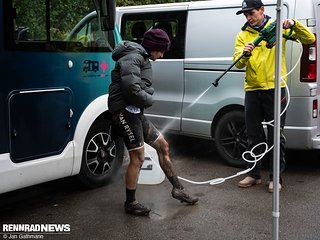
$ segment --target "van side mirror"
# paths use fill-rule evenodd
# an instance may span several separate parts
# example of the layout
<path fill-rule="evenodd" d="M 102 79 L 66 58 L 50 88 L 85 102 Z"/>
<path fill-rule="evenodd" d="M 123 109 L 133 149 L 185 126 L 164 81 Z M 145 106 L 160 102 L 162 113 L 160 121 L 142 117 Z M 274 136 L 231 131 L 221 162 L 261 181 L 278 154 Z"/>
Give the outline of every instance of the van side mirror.
<path fill-rule="evenodd" d="M 115 0 L 93 0 L 99 21 L 100 22 L 102 31 L 107 31 L 114 30 L 115 22 L 115 15 L 116 9 Z"/>

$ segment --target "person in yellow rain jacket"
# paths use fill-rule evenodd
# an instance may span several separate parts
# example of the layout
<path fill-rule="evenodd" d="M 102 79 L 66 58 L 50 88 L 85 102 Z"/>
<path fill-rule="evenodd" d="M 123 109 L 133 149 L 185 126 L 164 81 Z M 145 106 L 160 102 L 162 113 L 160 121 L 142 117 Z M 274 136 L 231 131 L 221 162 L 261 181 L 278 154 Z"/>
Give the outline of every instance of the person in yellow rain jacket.
<path fill-rule="evenodd" d="M 267 141 L 269 147 L 273 145 L 273 128 L 268 126 L 266 137 L 262 125 L 263 120 L 267 122 L 274 119 L 274 99 L 275 77 L 275 60 L 276 52 L 275 47 L 267 48 L 265 41 L 261 41 L 256 47 L 252 42 L 259 36 L 259 32 L 264 28 L 268 26 L 274 21 L 264 13 L 264 4 L 259 0 L 244 0 L 242 4 L 242 9 L 237 12 L 236 15 L 243 14 L 247 21 L 236 37 L 235 43 L 234 62 L 244 53 L 246 54 L 237 62 L 235 66 L 240 69 L 246 67 L 246 73 L 244 85 L 245 95 L 245 117 L 248 139 L 248 146 L 251 150 L 256 144 Z M 315 40 L 314 34 L 304 25 L 295 19 L 285 19 L 283 22 L 283 32 L 287 35 L 292 27 L 292 37 L 299 40 L 304 44 L 312 44 Z M 238 183 L 238 187 L 247 188 L 261 183 L 261 161 L 259 161 L 243 180 Z M 281 116 L 280 125 L 281 129 L 280 140 L 280 181 L 279 189 L 281 190 L 283 182 L 281 175 L 285 168 L 285 138 L 282 132 L 285 122 L 285 113 Z M 273 192 L 273 174 L 273 158 L 272 153 L 268 155 L 270 162 L 270 171 L 268 189 L 269 192 Z M 281 76 L 287 75 L 285 51 L 286 39 L 283 39 L 282 46 L 282 63 Z M 285 84 L 282 80 L 281 86 L 281 109 L 283 110 L 286 105 Z M 265 150 L 258 147 L 254 153 L 257 155 Z M 253 167 L 252 162 L 247 167 Z M 282 79 L 286 81 L 286 76 Z"/>

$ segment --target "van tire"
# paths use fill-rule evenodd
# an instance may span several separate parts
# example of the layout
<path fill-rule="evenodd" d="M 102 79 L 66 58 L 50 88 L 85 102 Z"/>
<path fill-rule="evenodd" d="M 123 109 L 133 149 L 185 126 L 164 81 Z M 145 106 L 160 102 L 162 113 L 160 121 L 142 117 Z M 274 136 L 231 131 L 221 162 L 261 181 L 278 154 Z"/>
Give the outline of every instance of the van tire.
<path fill-rule="evenodd" d="M 242 168 L 246 166 L 246 162 L 242 158 L 242 154 L 247 148 L 247 134 L 245 124 L 245 120 L 244 113 L 241 109 L 227 112 L 219 119 L 215 126 L 214 135 L 216 148 L 219 154 L 228 165 Z"/>
<path fill-rule="evenodd" d="M 124 145 L 122 139 L 112 140 L 110 135 L 111 131 L 111 121 L 101 118 L 96 121 L 91 127 L 86 137 L 83 149 L 81 167 L 79 175 L 80 182 L 87 188 L 94 188 L 102 186 L 108 183 L 117 172 L 118 172 L 122 165 L 124 156 Z"/>

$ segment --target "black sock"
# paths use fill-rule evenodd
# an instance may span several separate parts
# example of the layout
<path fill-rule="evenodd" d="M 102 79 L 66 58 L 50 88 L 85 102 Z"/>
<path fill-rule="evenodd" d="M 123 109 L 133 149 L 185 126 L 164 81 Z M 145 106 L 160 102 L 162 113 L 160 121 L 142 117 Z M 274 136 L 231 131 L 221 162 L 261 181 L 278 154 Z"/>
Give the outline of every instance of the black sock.
<path fill-rule="evenodd" d="M 135 200 L 135 195 L 136 189 L 131 190 L 131 189 L 126 188 L 126 202 L 127 204 L 135 201 L 136 199 Z"/>
<path fill-rule="evenodd" d="M 174 188 L 183 189 L 184 189 L 183 185 L 181 184 L 177 176 L 171 176 L 173 177 L 168 177 L 168 179 Z"/>

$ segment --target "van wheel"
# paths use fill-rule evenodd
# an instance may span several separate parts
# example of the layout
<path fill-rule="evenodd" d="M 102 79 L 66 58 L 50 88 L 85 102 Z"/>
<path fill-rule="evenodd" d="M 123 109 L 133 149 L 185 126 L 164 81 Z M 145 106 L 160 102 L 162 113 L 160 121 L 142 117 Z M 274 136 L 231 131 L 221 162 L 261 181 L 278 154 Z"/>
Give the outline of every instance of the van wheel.
<path fill-rule="evenodd" d="M 111 122 L 105 119 L 100 119 L 93 124 L 90 129 L 85 140 L 82 157 L 81 169 L 79 175 L 80 181 L 85 187 L 92 188 L 98 187 L 104 185 L 109 182 L 115 173 L 119 170 L 122 165 L 124 156 L 124 145 L 122 139 L 114 140 L 111 139 Z"/>
<path fill-rule="evenodd" d="M 247 134 L 245 124 L 244 112 L 240 110 L 235 110 L 226 113 L 220 118 L 215 127 L 214 135 L 216 148 L 218 152 L 223 159 L 228 165 L 236 167 L 246 167 L 246 162 L 242 158 L 242 153 L 247 150 Z"/>

